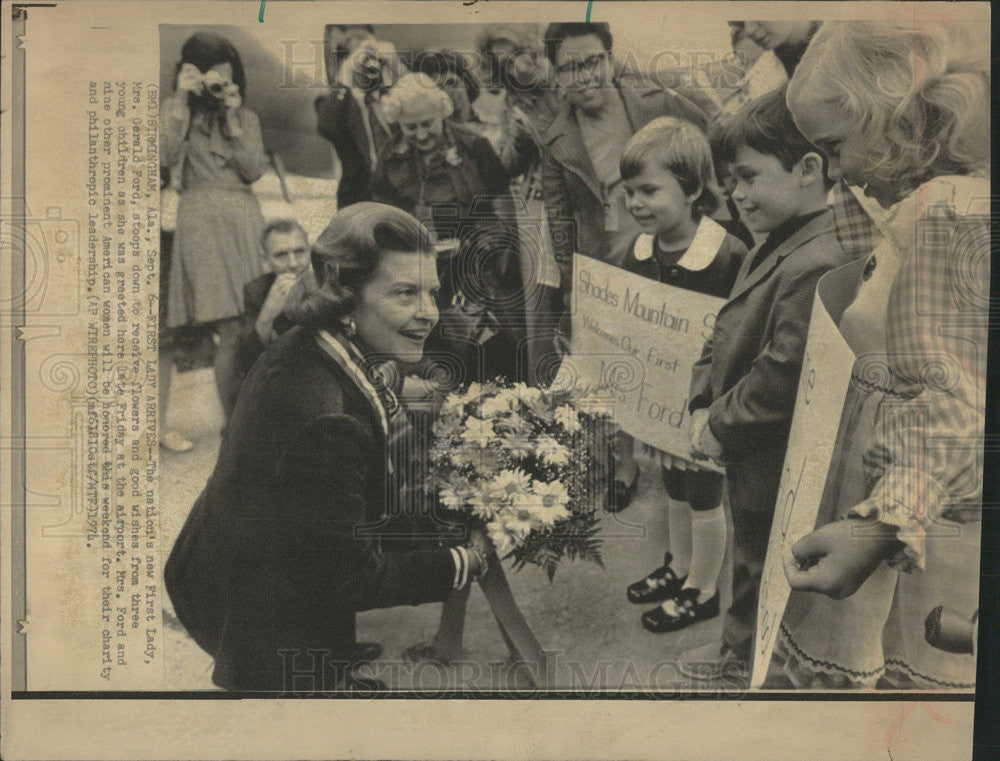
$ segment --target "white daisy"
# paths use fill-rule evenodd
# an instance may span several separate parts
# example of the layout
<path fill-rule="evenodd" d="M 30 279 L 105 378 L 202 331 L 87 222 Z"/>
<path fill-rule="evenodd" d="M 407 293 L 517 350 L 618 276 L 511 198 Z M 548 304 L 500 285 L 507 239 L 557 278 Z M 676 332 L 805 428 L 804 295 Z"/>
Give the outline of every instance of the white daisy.
<path fill-rule="evenodd" d="M 487 533 L 497 552 L 498 556 L 502 558 L 512 551 L 517 546 L 512 536 L 506 529 L 501 521 L 497 520 L 492 520 L 486 524 Z"/>
<path fill-rule="evenodd" d="M 442 504 L 446 507 L 453 510 L 459 510 L 464 508 L 471 494 L 471 490 L 468 483 L 464 478 L 453 478 L 448 482 L 442 486 L 439 493 Z"/>
<path fill-rule="evenodd" d="M 527 494 L 531 485 L 531 480 L 527 473 L 519 469 L 514 470 L 504 469 L 491 480 L 487 487 L 492 494 L 496 495 L 498 499 L 508 499 L 517 494 Z"/>
<path fill-rule="evenodd" d="M 468 444 L 472 444 L 479 447 L 485 447 L 490 439 L 493 435 L 492 425 L 487 421 L 475 416 L 470 416 L 465 422 L 460 435 L 463 441 Z"/>
<path fill-rule="evenodd" d="M 566 429 L 571 434 L 580 431 L 582 427 L 579 421 L 579 416 L 576 410 L 569 405 L 563 405 L 556 409 L 554 414 L 556 421 Z"/>
<path fill-rule="evenodd" d="M 502 503 L 499 502 L 493 494 L 485 491 L 480 491 L 475 493 L 468 499 L 467 503 L 475 516 L 485 521 L 490 521 L 495 518 L 502 507 Z"/>
<path fill-rule="evenodd" d="M 559 466 L 568 464 L 570 460 L 570 453 L 566 448 L 553 438 L 549 436 L 543 436 L 538 439 L 536 449 L 537 453 L 544 463 L 551 466 Z"/>
<path fill-rule="evenodd" d="M 564 508 L 568 505 L 570 497 L 565 487 L 561 481 L 557 480 L 547 483 L 542 481 L 534 480 L 532 486 L 532 492 L 537 502 L 544 508 Z"/>
<path fill-rule="evenodd" d="M 523 459 L 530 456 L 534 450 L 534 444 L 530 436 L 524 433 L 514 431 L 502 437 L 502 445 L 513 459 Z"/>

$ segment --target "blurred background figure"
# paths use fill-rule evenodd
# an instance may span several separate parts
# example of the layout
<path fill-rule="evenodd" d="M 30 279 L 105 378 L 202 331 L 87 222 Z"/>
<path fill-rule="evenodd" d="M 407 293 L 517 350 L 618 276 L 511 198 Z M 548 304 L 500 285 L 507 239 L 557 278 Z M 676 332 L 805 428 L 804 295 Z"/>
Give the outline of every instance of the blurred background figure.
<path fill-rule="evenodd" d="M 399 135 L 383 150 L 373 182 L 372 199 L 410 212 L 431 229 L 441 241 L 457 241 L 452 254 L 440 259 L 442 327 L 464 325 L 457 339 L 466 346 L 459 351 L 467 380 L 480 380 L 501 375 L 517 381 L 524 366 L 517 360 L 523 321 L 523 304 L 518 255 L 517 234 L 506 171 L 487 140 L 448 119 L 454 111 L 453 100 L 425 74 L 415 73 L 402 77 L 384 100 L 386 118 L 399 127 Z"/>
<path fill-rule="evenodd" d="M 426 49 L 415 53 L 411 67 L 413 71 L 425 74 L 441 89 L 447 93 L 452 101 L 454 109 L 449 118 L 459 124 L 470 127 L 475 118 L 472 105 L 480 96 L 480 83 L 469 68 L 465 60 L 457 53 L 447 50 Z"/>
<path fill-rule="evenodd" d="M 374 27 L 369 24 L 327 24 L 324 31 L 324 49 L 327 81 L 331 83 L 338 81 L 341 65 L 348 55 L 356 50 L 362 43 L 376 39 Z"/>
<path fill-rule="evenodd" d="M 354 49 L 348 51 L 340 64 L 335 81 L 327 97 L 316 100 L 317 131 L 332 144 L 340 164 L 340 174 L 337 192 L 338 209 L 368 198 L 372 176 L 377 166 L 379 153 L 392 139 L 393 131 L 384 114 L 381 102 L 384 95 L 399 77 L 401 66 L 393 44 L 360 34 L 353 38 Z"/>
<path fill-rule="evenodd" d="M 811 40 L 821 25 L 821 21 L 743 21 L 744 34 L 762 48 L 773 52 L 782 64 L 789 79 L 794 73 L 795 69 L 805 52 Z"/>
<path fill-rule="evenodd" d="M 286 313 L 286 303 L 291 304 L 290 294 L 297 294 L 294 287 L 301 276 L 309 276 L 310 250 L 308 237 L 298 222 L 291 219 L 277 219 L 268 223 L 262 235 L 265 265 L 269 271 L 248 283 L 244 290 L 245 311 L 239 346 L 239 369 L 241 378 L 245 377 L 261 353 L 279 336 L 294 325 Z"/>
<path fill-rule="evenodd" d="M 262 175 L 268 162 L 256 113 L 243 106 L 247 81 L 240 55 L 230 41 L 215 34 L 197 33 L 185 41 L 178 66 L 176 91 L 163 102 L 160 131 L 161 163 L 180 179 L 180 193 L 169 273 L 168 326 L 211 325 L 217 337 L 214 367 L 216 384 L 225 420 L 231 414 L 239 386 L 236 354 L 245 284 L 260 273 L 260 237 L 265 222 L 250 185 Z"/>

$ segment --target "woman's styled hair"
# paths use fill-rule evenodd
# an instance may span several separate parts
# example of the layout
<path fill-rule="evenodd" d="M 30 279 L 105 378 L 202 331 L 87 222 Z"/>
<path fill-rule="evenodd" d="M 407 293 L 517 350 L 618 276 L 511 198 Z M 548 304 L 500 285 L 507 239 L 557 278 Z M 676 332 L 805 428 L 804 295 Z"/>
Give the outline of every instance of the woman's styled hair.
<path fill-rule="evenodd" d="M 629 180 L 639 175 L 653 162 L 673 174 L 686 195 L 699 193 L 692 206 L 692 215 L 697 219 L 718 209 L 719 201 L 715 188 L 716 183 L 710 145 L 704 133 L 691 122 L 671 117 L 659 117 L 646 124 L 627 143 L 620 164 L 620 172 L 623 180 Z"/>
<path fill-rule="evenodd" d="M 403 76 L 398 81 L 381 100 L 382 108 L 387 120 L 392 123 L 398 122 L 404 112 L 415 107 L 430 103 L 436 107 L 443 119 L 450 116 L 455 108 L 449 95 L 437 85 L 435 81 L 426 74 L 417 72 Z"/>
<path fill-rule="evenodd" d="M 747 104 L 735 114 L 721 121 L 716 128 L 717 154 L 720 161 L 732 164 L 739 148 L 745 146 L 760 153 L 776 157 L 786 171 L 790 171 L 808 152 L 821 156 L 824 178 L 829 183 L 826 157 L 803 136 L 794 121 L 786 103 L 786 92 L 783 86 L 759 97 Z"/>
<path fill-rule="evenodd" d="M 230 41 L 218 35 L 207 33 L 196 33 L 186 40 L 182 47 L 180 64 L 178 64 L 178 72 L 182 63 L 190 63 L 196 66 L 202 73 L 206 73 L 214 66 L 225 63 L 230 63 L 233 71 L 233 83 L 237 85 L 241 98 L 246 99 L 246 82 L 244 68 L 239 53 Z"/>
<path fill-rule="evenodd" d="M 476 100 L 480 91 L 480 86 L 476 79 L 460 56 L 453 51 L 428 49 L 416 53 L 411 68 L 413 72 L 426 74 L 437 83 L 443 75 L 450 73 L 454 74 L 460 78 L 468 94 L 468 99 L 470 103 Z"/>
<path fill-rule="evenodd" d="M 969 29 L 969 23 L 938 23 L 924 24 L 877 22 L 825 22 L 813 39 L 788 87 L 788 101 L 794 110 L 808 109 L 811 102 L 826 102 L 839 109 L 854 131 L 874 141 L 886 141 L 890 149 L 869 157 L 871 176 L 896 183 L 908 190 L 934 176 L 946 174 L 969 174 L 985 169 L 989 161 L 990 58 L 987 33 Z"/>
<path fill-rule="evenodd" d="M 383 254 L 388 251 L 410 253 L 434 253 L 433 234 L 411 215 L 395 207 L 372 202 L 360 202 L 348 206 L 336 214 L 311 247 L 311 260 L 314 277 L 310 282 L 300 279 L 304 284 L 300 300 L 289 312 L 292 322 L 309 328 L 336 331 L 341 329 L 341 319 L 356 308 L 361 289 L 374 278 Z"/>

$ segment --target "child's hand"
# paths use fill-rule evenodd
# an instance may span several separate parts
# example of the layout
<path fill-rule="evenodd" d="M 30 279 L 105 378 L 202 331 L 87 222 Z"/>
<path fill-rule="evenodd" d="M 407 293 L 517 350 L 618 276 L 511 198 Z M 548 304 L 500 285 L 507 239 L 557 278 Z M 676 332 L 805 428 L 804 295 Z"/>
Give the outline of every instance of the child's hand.
<path fill-rule="evenodd" d="M 707 455 L 700 448 L 700 443 L 702 431 L 708 426 L 709 411 L 707 407 L 693 411 L 688 422 L 688 438 L 689 448 L 693 456 L 697 459 L 706 459 Z"/>
<path fill-rule="evenodd" d="M 720 466 L 724 464 L 722 456 L 723 452 L 723 448 L 721 443 L 715 436 L 708 424 L 706 415 L 706 422 L 701 431 L 698 442 L 698 450 L 706 456 L 712 459 L 716 464 Z"/>
<path fill-rule="evenodd" d="M 825 525 L 797 541 L 783 558 L 784 571 L 791 587 L 797 590 L 820 592 L 834 599 L 843 599 L 853 594 L 875 570 L 881 562 L 895 553 L 902 543 L 896 538 L 896 528 L 877 522 L 852 519 L 844 519 Z"/>

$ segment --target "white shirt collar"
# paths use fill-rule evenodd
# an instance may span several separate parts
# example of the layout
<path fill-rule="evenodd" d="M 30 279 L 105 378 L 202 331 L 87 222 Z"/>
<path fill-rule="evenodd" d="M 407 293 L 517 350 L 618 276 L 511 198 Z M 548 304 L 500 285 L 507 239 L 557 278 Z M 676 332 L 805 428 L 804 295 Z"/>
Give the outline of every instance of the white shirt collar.
<path fill-rule="evenodd" d="M 707 216 L 702 216 L 692 242 L 676 265 L 689 271 L 701 271 L 708 267 L 713 261 L 721 248 L 727 234 L 725 229 L 718 223 Z M 652 258 L 654 249 L 655 235 L 643 234 L 637 238 L 634 248 L 634 253 L 636 261 L 644 261 Z"/>

